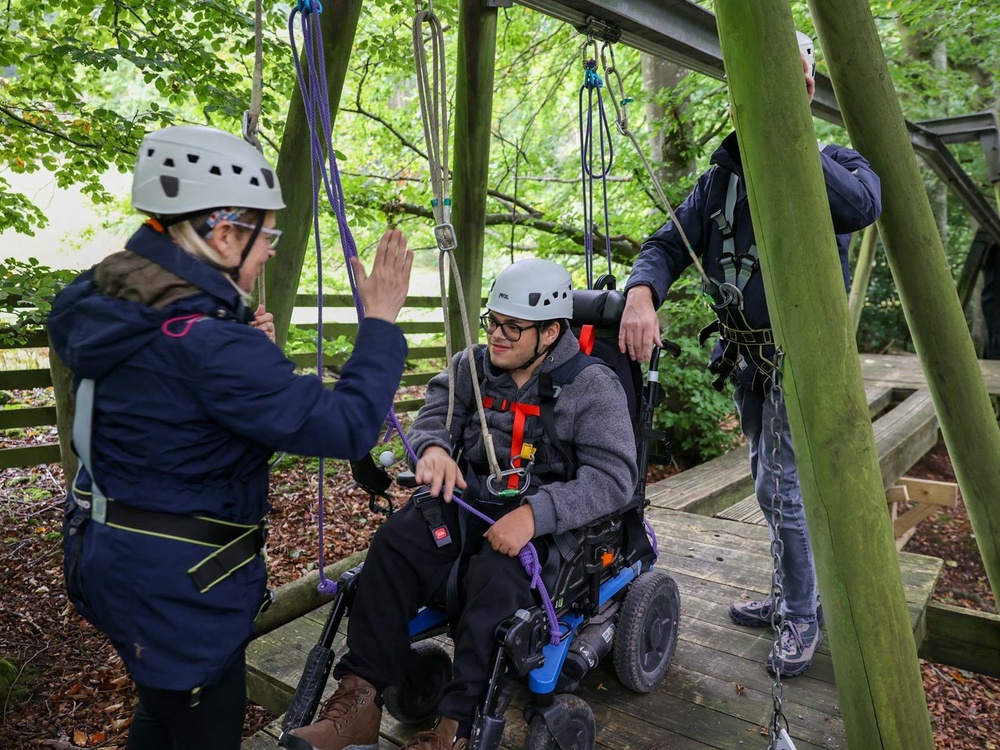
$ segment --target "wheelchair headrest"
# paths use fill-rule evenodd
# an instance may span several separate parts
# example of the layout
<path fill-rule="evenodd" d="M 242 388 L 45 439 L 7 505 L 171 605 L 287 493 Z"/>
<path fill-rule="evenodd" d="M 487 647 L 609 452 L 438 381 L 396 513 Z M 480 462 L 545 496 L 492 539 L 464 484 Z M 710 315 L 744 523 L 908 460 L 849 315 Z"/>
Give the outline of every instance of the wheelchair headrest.
<path fill-rule="evenodd" d="M 625 296 L 617 290 L 574 290 L 573 295 L 573 313 L 572 326 L 576 328 L 583 325 L 592 325 L 596 327 L 616 327 L 620 322 L 625 305 Z"/>

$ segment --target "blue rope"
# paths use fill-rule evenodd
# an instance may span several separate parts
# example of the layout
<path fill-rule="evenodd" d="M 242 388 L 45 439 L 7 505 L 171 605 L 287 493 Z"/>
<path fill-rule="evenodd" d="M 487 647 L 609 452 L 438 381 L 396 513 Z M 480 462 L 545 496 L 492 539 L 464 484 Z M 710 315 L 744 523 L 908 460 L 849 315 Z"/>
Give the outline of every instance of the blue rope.
<path fill-rule="evenodd" d="M 612 259 L 607 182 L 613 162 L 614 156 L 610 127 L 603 101 L 602 90 L 604 85 L 597 71 L 597 59 L 584 59 L 584 81 L 579 90 L 579 120 L 581 147 L 581 177 L 584 213 L 584 241 L 587 282 L 588 289 L 592 289 L 594 284 L 593 258 L 594 254 L 594 179 L 600 181 L 603 200 L 605 248 L 608 265 L 608 273 L 612 273 Z M 595 159 L 593 135 L 595 108 L 598 116 L 597 126 L 599 141 L 599 169 L 595 169 Z M 586 104 L 583 100 L 586 92 Z"/>

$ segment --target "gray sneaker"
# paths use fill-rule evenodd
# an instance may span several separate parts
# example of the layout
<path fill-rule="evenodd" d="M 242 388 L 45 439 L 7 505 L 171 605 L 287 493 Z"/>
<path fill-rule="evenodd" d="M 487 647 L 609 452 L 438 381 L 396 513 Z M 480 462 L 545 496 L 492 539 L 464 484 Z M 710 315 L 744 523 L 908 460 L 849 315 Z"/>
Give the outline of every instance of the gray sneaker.
<path fill-rule="evenodd" d="M 822 641 L 822 632 L 817 622 L 798 622 L 786 621 L 781 625 L 780 645 L 780 662 L 778 669 L 782 677 L 792 677 L 801 674 L 810 668 L 813 655 Z M 773 650 L 767 657 L 766 664 L 768 671 L 773 674 L 775 672 L 774 655 Z"/>
<path fill-rule="evenodd" d="M 738 625 L 752 627 L 770 627 L 772 614 L 774 607 L 773 597 L 769 596 L 763 600 L 757 601 L 736 601 L 729 607 L 729 617 Z M 821 628 L 825 624 L 822 606 L 820 603 L 817 610 L 817 619 Z M 780 613 L 778 619 L 780 625 L 781 617 Z"/>

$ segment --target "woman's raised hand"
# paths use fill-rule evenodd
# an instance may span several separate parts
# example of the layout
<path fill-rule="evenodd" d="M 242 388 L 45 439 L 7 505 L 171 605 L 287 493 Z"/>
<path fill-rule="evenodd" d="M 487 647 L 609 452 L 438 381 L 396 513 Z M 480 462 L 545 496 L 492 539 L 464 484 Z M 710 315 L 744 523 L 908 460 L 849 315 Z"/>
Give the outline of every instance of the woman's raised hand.
<path fill-rule="evenodd" d="M 367 272 L 358 258 L 351 259 L 355 275 L 357 290 L 363 304 L 366 317 L 379 318 L 394 323 L 407 296 L 413 260 L 413 252 L 407 249 L 406 238 L 399 229 L 388 229 L 382 236 L 369 272 Z"/>

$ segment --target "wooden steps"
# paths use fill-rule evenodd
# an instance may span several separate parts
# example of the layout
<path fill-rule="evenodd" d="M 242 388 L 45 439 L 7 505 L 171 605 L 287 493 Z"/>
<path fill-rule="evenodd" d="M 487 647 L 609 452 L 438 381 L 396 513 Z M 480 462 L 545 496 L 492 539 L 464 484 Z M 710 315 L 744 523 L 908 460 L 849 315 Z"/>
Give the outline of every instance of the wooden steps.
<path fill-rule="evenodd" d="M 672 573 L 682 594 L 682 612 L 680 636 L 674 662 L 662 686 L 644 696 L 627 691 L 618 681 L 610 658 L 584 680 L 579 693 L 594 709 L 598 728 L 597 747 L 624 750 L 662 748 L 699 750 L 766 747 L 766 739 L 759 734 L 771 714 L 771 679 L 762 665 L 771 645 L 769 629 L 739 628 L 728 619 L 728 604 L 744 596 L 758 597 L 766 594 L 771 564 L 765 527 L 652 507 L 648 516 L 657 534 L 661 554 L 658 566 Z M 280 713 L 293 690 L 308 651 L 317 640 L 327 611 L 323 608 L 252 643 L 248 651 L 250 698 Z M 797 749 L 846 748 L 828 643 L 823 643 L 808 674 L 785 682 L 784 705 Z M 941 560 L 901 552 L 899 557 L 907 604 L 916 635 L 922 634 L 924 613 L 942 564 Z M 504 748 L 522 748 L 525 727 L 517 706 L 523 704 L 524 694 L 515 694 L 515 706 L 509 710 Z M 383 720 L 380 750 L 398 747 L 415 730 L 401 726 L 386 714 Z M 245 750 L 274 749 L 277 729 L 274 725 L 243 744 Z M 344 650 L 342 633 L 334 643 L 338 654 Z"/>

